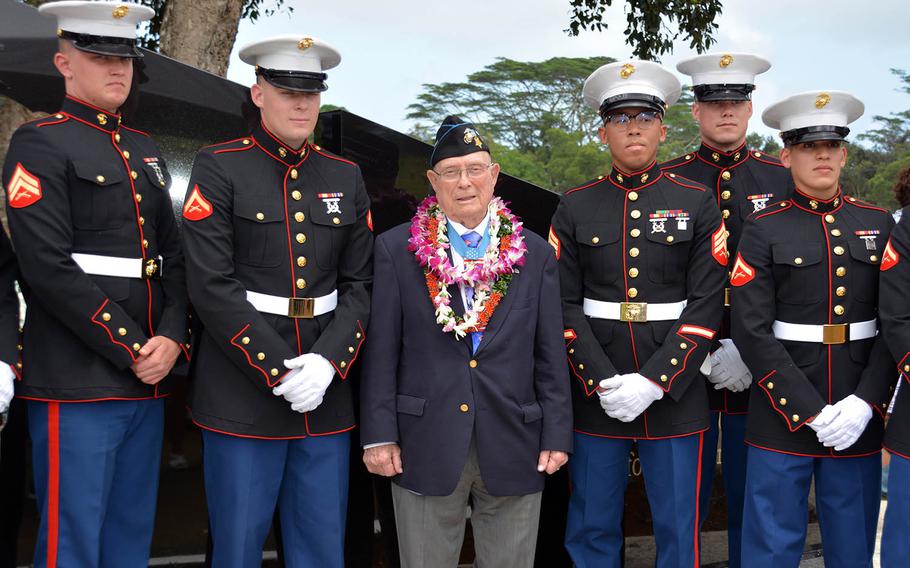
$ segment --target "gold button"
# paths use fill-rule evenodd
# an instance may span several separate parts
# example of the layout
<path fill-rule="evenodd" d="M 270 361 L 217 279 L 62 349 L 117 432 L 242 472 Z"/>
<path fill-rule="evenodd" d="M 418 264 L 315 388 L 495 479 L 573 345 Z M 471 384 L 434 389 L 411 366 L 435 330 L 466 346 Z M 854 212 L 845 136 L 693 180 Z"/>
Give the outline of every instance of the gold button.
<path fill-rule="evenodd" d="M 130 175 L 134 180 L 138 178 L 138 173 L 134 170 L 133 169 L 130 173 Z"/>
<path fill-rule="evenodd" d="M 121 137 L 119 133 L 118 133 L 114 135 L 115 141 L 115 142 L 119 143 L 121 141 Z"/>
<path fill-rule="evenodd" d="M 303 289 L 306 287 L 306 283 L 305 279 L 301 278 L 300 278 L 296 280 L 296 287 L 299 289 Z"/>
<path fill-rule="evenodd" d="M 638 256 L 640 251 L 639 250 L 638 248 L 634 247 L 629 250 L 629 255 L 634 258 Z"/>
<path fill-rule="evenodd" d="M 668 378 L 667 375 L 663 374 L 661 375 L 660 376 L 660 381 L 663 382 L 667 382 Z"/>
<path fill-rule="evenodd" d="M 296 212 L 294 216 L 296 222 L 302 222 L 305 220 L 305 216 L 303 212 Z"/>
<path fill-rule="evenodd" d="M 841 236 L 841 234 L 842 234 L 840 230 L 835 228 L 831 230 L 831 235 L 837 237 Z"/>
<path fill-rule="evenodd" d="M 599 243 L 600 240 L 599 237 L 595 236 L 591 239 L 592 244 L 596 244 Z"/>
<path fill-rule="evenodd" d="M 356 338 L 358 339 L 362 338 L 362 334 L 359 332 L 358 331 L 355 335 Z"/>
<path fill-rule="evenodd" d="M 251 143 L 249 139 L 245 139 L 241 142 L 245 145 L 249 145 Z"/>
<path fill-rule="evenodd" d="M 637 289 L 635 288 L 630 288 L 628 291 L 628 295 L 630 298 L 634 298 L 637 297 L 638 293 Z"/>
<path fill-rule="evenodd" d="M 637 219 L 641 216 L 641 212 L 638 210 L 637 209 L 633 209 L 630 213 L 630 215 L 633 219 Z"/>
<path fill-rule="evenodd" d="M 98 175 L 97 174 L 96 179 L 98 183 L 104 183 L 106 178 L 102 175 Z"/>
<path fill-rule="evenodd" d="M 132 347 L 133 347 L 133 350 L 138 352 L 141 348 L 141 345 L 138 343 L 134 343 Z"/>
<path fill-rule="evenodd" d="M 684 342 L 679 344 L 680 348 L 684 350 L 688 348 L 688 345 Z"/>
<path fill-rule="evenodd" d="M 779 404 L 782 406 L 786 406 L 787 404 L 787 399 L 785 398 L 780 398 L 779 400 Z"/>
<path fill-rule="evenodd" d="M 641 232 L 640 231 L 638 228 L 633 228 L 630 232 L 631 237 L 635 238 L 640 236 Z"/>
<path fill-rule="evenodd" d="M 569 350 L 569 354 L 573 354 L 575 353 L 575 349 L 574 348 L 570 348 Z"/>
<path fill-rule="evenodd" d="M 587 382 L 588 385 L 591 386 L 593 385 L 594 381 L 591 379 L 590 378 Z"/>
<path fill-rule="evenodd" d="M 878 257 L 875 255 L 871 255 L 870 257 L 870 261 L 873 262 L 873 263 L 878 261 Z"/>
<path fill-rule="evenodd" d="M 729 200 L 731 196 L 731 192 L 728 190 L 723 190 L 721 194 L 721 199 L 724 200 Z"/>
<path fill-rule="evenodd" d="M 584 364 L 578 364 L 578 369 L 580 370 L 584 370 L 585 367 Z"/>
<path fill-rule="evenodd" d="M 824 220 L 829 224 L 834 222 L 835 221 L 835 217 L 833 215 L 829 214 L 827 214 L 826 216 L 825 214 Z"/>
<path fill-rule="evenodd" d="M 124 328 L 119 328 L 118 330 L 118 334 L 121 336 L 123 336 L 127 335 L 127 330 Z"/>
<path fill-rule="evenodd" d="M 904 371 L 906 372 L 910 372 L 910 365 L 905 365 L 904 367 Z"/>
<path fill-rule="evenodd" d="M 839 256 L 844 254 L 845 250 L 842 246 L 837 246 L 833 248 L 835 255 Z"/>
<path fill-rule="evenodd" d="M 837 296 L 838 296 L 842 297 L 846 295 L 846 287 L 842 286 L 838 286 L 840 287 L 837 287 L 835 292 Z"/>
<path fill-rule="evenodd" d="M 672 243 L 674 241 L 674 237 L 672 235 L 668 235 L 666 238 L 666 240 L 668 243 Z"/>
<path fill-rule="evenodd" d="M 272 368 L 270 371 L 271 376 L 278 376 L 279 372 L 280 371 L 276 368 Z"/>
<path fill-rule="evenodd" d="M 291 169 L 290 174 L 291 179 L 296 180 L 298 177 L 298 173 L 296 169 Z"/>
<path fill-rule="evenodd" d="M 476 360 L 472 359 L 471 361 L 470 359 L 469 366 L 471 368 L 476 368 L 478 364 Z"/>
<path fill-rule="evenodd" d="M 774 386 L 774 383 L 772 382 L 768 382 L 767 385 L 768 390 L 773 390 Z"/>
<path fill-rule="evenodd" d="M 671 358 L 670 363 L 674 366 L 678 365 L 678 359 L 676 358 Z"/>
<path fill-rule="evenodd" d="M 111 319 L 111 314 L 106 312 L 102 314 L 102 319 L 105 321 L 110 321 Z"/>
<path fill-rule="evenodd" d="M 332 221 L 334 225 L 339 225 L 341 221 L 340 220 L 338 217 L 333 217 Z"/>
<path fill-rule="evenodd" d="M 636 278 L 639 274 L 639 270 L 635 267 L 631 267 L 628 271 L 629 276 L 632 278 Z"/>
<path fill-rule="evenodd" d="M 130 152 L 126 150 L 123 151 L 123 156 L 127 159 L 131 158 L 130 157 Z"/>
<path fill-rule="evenodd" d="M 344 361 L 342 361 L 339 363 L 339 367 L 341 368 L 345 368 L 347 365 L 348 364 Z"/>
<path fill-rule="evenodd" d="M 834 313 L 837 315 L 843 315 L 845 312 L 845 308 L 841 305 L 838 305 L 834 306 Z"/>
<path fill-rule="evenodd" d="M 145 221 L 144 217 L 140 216 L 139 219 L 139 224 L 144 227 Z"/>
<path fill-rule="evenodd" d="M 638 195 L 637 192 L 633 191 L 631 192 L 629 192 L 628 197 L 630 201 L 635 201 L 638 199 Z"/>
<path fill-rule="evenodd" d="M 721 178 L 726 181 L 730 180 L 732 176 L 732 175 L 729 171 L 725 171 L 721 174 Z"/>
<path fill-rule="evenodd" d="M 265 219 L 265 215 L 261 212 L 257 212 L 256 216 L 257 220 L 259 220 L 261 221 Z"/>
<path fill-rule="evenodd" d="M 801 257 L 797 257 L 794 259 L 794 263 L 798 265 L 800 265 L 803 263 L 803 259 Z"/>
<path fill-rule="evenodd" d="M 302 195 L 300 191 L 296 190 L 294 190 L 291 195 L 294 200 L 298 201 L 302 199 Z"/>
<path fill-rule="evenodd" d="M 16 367 L 20 369 L 22 368 L 22 364 L 21 362 L 17 362 L 16 365 Z"/>
<path fill-rule="evenodd" d="M 266 357 L 265 353 L 261 352 L 258 352 L 256 356 L 258 360 L 263 361 Z"/>
<path fill-rule="evenodd" d="M 797 414 L 793 414 L 791 418 L 793 422 L 798 422 L 799 420 L 799 415 Z"/>
<path fill-rule="evenodd" d="M 837 267 L 835 273 L 838 277 L 842 277 L 846 275 L 847 271 L 845 267 L 841 266 L 842 267 Z"/>
<path fill-rule="evenodd" d="M 459 407 L 460 411 L 463 413 L 465 413 L 469 411 L 469 405 L 464 403 L 462 403 Z"/>
<path fill-rule="evenodd" d="M 306 235 L 302 233 L 297 233 L 299 234 L 296 234 L 295 238 L 298 243 L 302 244 L 306 242 Z"/>
<path fill-rule="evenodd" d="M 287 154 L 287 152 L 284 147 L 280 147 L 278 151 L 280 157 L 284 158 Z"/>
<path fill-rule="evenodd" d="M 137 203 L 141 203 L 142 199 L 142 195 L 138 193 L 137 193 L 135 197 L 135 199 Z"/>
<path fill-rule="evenodd" d="M 353 346 L 349 346 L 348 349 L 349 353 L 354 353 L 355 349 Z"/>
<path fill-rule="evenodd" d="M 307 265 L 307 261 L 306 257 L 301 256 L 296 259 L 296 261 L 297 265 L 302 268 L 306 266 Z"/>
<path fill-rule="evenodd" d="M 149 243 L 147 240 L 143 239 L 142 244 L 143 248 L 147 249 L 149 247 Z"/>
<path fill-rule="evenodd" d="M 727 208 L 722 211 L 722 215 L 723 219 L 728 219 L 730 216 L 730 212 Z"/>
<path fill-rule="evenodd" d="M 250 338 L 247 336 L 246 336 L 242 338 L 241 342 L 245 345 L 249 344 L 250 342 Z"/>

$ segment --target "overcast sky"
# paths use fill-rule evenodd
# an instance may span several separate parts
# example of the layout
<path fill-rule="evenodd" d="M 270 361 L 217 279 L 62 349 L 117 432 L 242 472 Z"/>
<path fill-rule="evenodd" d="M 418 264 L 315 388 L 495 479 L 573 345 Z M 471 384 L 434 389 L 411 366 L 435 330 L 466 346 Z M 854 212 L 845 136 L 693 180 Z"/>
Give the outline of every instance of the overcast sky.
<path fill-rule="evenodd" d="M 253 69 L 237 59 L 237 50 L 246 43 L 273 35 L 290 33 L 318 37 L 341 51 L 342 64 L 329 72 L 329 88 L 322 102 L 337 105 L 382 124 L 405 132 L 410 127 L 406 107 L 417 99 L 422 84 L 459 81 L 500 57 L 536 62 L 555 56 L 575 57 L 608 56 L 621 60 L 631 58 L 631 48 L 624 43 L 624 1 L 616 0 L 608 13 L 609 30 L 602 32 L 584 32 L 578 37 L 566 36 L 569 0 L 462 0 L 458 2 L 431 0 L 285 0 L 295 11 L 280 13 L 255 23 L 241 22 L 227 77 L 245 85 L 254 81 Z M 904 0 L 877 0 L 873 3 L 854 0 L 803 1 L 791 0 L 725 0 L 713 51 L 746 51 L 764 56 L 773 63 L 770 71 L 756 79 L 759 86 L 753 96 L 755 110 L 750 129 L 766 134 L 776 134 L 761 124 L 760 113 L 770 104 L 790 94 L 810 90 L 849 90 L 866 104 L 866 114 L 852 126 L 854 135 L 873 127 L 872 116 L 910 109 L 910 95 L 898 92 L 899 83 L 889 68 L 910 69 L 910 4 Z M 662 62 L 675 71 L 675 63 L 694 54 L 681 40 Z"/>

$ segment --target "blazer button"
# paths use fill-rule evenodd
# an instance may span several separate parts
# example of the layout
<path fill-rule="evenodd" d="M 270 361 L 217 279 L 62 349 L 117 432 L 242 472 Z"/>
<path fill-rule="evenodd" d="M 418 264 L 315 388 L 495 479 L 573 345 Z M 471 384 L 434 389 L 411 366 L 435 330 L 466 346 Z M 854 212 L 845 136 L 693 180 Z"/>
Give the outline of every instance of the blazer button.
<path fill-rule="evenodd" d="M 793 414 L 791 418 L 793 422 L 798 422 L 800 417 L 799 416 L 798 414 Z"/>
<path fill-rule="evenodd" d="M 476 368 L 478 364 L 476 360 L 472 359 L 469 363 L 470 368 Z"/>
<path fill-rule="evenodd" d="M 469 410 L 469 405 L 465 403 L 462 403 L 459 408 L 462 413 L 467 413 Z"/>

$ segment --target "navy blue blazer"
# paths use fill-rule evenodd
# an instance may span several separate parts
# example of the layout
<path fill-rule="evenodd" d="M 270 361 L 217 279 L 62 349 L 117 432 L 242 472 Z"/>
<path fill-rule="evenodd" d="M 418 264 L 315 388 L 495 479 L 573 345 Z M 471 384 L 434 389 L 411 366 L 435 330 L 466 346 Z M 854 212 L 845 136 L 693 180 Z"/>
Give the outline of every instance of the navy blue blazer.
<path fill-rule="evenodd" d="M 441 496 L 453 493 L 466 463 L 471 438 L 474 433 L 481 475 L 488 492 L 497 496 L 529 494 L 543 490 L 545 476 L 536 470 L 540 450 L 572 451 L 572 410 L 562 320 L 557 263 L 553 249 L 535 233 L 523 231 L 528 249 L 524 265 L 513 278 L 506 295 L 495 310 L 476 353 L 472 354 L 468 337 L 457 341 L 452 333 L 444 333 L 436 320 L 422 270 L 413 253 L 407 250 L 409 224 L 401 224 L 378 237 L 375 241 L 373 302 L 362 371 L 361 405 L 362 445 L 395 441 L 401 446 L 403 473 L 393 480 L 402 487 L 426 495 Z M 451 285 L 452 306 L 456 313 L 464 312 L 458 287 Z"/>

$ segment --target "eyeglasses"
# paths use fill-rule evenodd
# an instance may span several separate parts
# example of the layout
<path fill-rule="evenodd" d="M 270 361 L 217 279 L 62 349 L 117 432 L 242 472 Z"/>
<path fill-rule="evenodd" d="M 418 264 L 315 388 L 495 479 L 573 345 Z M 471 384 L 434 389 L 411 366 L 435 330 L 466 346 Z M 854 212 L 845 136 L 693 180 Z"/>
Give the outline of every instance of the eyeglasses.
<path fill-rule="evenodd" d="M 660 119 L 659 113 L 655 111 L 643 111 L 633 115 L 623 113 L 606 115 L 604 121 L 620 131 L 624 131 L 628 129 L 629 125 L 634 121 L 640 130 L 647 130 L 656 122 Z"/>
<path fill-rule="evenodd" d="M 469 179 L 476 179 L 482 177 L 493 164 L 491 162 L 490 164 L 484 165 L 475 164 L 463 169 L 447 169 L 441 172 L 437 172 L 436 170 L 431 170 L 435 173 L 442 179 L 448 182 L 460 181 L 463 171 Z"/>

